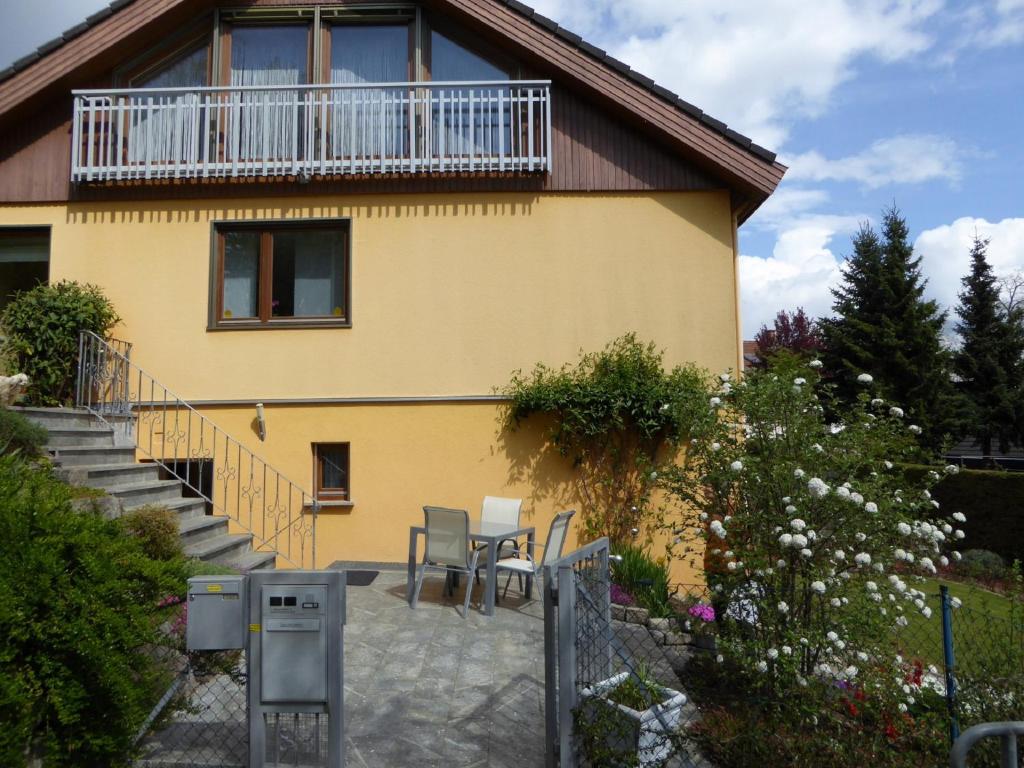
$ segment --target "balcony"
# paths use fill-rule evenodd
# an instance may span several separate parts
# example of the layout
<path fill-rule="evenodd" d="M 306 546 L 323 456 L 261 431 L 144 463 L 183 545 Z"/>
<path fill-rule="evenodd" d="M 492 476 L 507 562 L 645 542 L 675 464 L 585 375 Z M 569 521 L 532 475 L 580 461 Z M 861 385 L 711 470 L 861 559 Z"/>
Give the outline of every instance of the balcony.
<path fill-rule="evenodd" d="M 359 176 L 421 174 L 542 173 L 551 171 L 551 109 L 549 81 L 485 81 L 476 82 L 424 82 L 92 90 L 74 91 L 71 181 L 78 183 L 160 179 Z"/>

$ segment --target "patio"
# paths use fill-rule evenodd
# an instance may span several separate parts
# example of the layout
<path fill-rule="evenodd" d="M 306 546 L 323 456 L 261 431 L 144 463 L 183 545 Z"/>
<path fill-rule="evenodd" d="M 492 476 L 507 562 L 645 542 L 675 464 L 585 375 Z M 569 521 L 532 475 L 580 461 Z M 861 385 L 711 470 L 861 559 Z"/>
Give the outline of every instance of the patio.
<path fill-rule="evenodd" d="M 468 619 L 460 616 L 464 584 L 451 596 L 444 596 L 442 575 L 431 575 L 425 580 L 417 609 L 411 610 L 406 599 L 406 574 L 403 567 L 338 562 L 331 569 L 381 569 L 369 586 L 348 585 L 345 637 L 345 737 L 347 766 L 358 768 L 542 768 L 544 764 L 544 681 L 543 612 L 537 584 L 532 601 L 520 596 L 514 583 L 492 618 L 481 613 L 482 587 L 475 585 Z M 242 768 L 246 763 L 245 690 L 223 674 L 202 680 L 187 694 L 191 709 L 177 712 L 169 722 L 146 738 L 137 765 L 152 768 L 207 766 Z M 686 665 L 686 651 L 677 654 L 657 644 L 644 626 L 613 621 L 615 636 L 635 659 L 642 658 L 660 683 L 683 690 L 676 672 Z M 670 768 L 703 768 L 708 765 L 695 754 L 673 758 Z M 685 722 L 695 717 L 692 704 L 685 705 Z"/>

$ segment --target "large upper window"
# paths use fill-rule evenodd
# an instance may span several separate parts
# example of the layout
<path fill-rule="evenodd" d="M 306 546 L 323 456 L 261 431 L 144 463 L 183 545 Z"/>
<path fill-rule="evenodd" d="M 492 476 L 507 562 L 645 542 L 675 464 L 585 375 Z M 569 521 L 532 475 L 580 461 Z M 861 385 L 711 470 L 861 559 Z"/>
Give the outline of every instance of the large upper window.
<path fill-rule="evenodd" d="M 404 82 L 410 79 L 409 25 L 332 25 L 330 39 L 330 83 L 383 83 Z"/>
<path fill-rule="evenodd" d="M 131 78 L 131 87 L 157 88 L 178 87 L 200 87 L 208 84 L 208 48 L 205 44 L 190 51 L 176 54 Z"/>
<path fill-rule="evenodd" d="M 272 327 L 299 323 L 349 324 L 349 308 L 348 229 L 345 223 L 330 222 L 322 224 L 226 225 L 218 227 L 215 273 L 215 327 Z"/>
<path fill-rule="evenodd" d="M 509 73 L 481 56 L 471 51 L 437 31 L 433 29 L 430 40 L 431 66 L 431 79 L 435 81 L 497 81 L 510 79 Z"/>
<path fill-rule="evenodd" d="M 264 26 L 236 26 L 231 29 L 230 52 L 230 85 L 293 85 L 308 82 L 309 40 L 309 27 L 305 25 L 268 25 Z"/>

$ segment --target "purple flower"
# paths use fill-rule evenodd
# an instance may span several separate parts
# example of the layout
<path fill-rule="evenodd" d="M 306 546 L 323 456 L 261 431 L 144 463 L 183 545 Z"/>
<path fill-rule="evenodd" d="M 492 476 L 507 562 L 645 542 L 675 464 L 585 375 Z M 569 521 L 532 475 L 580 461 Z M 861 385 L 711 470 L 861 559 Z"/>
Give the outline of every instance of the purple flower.
<path fill-rule="evenodd" d="M 715 609 L 709 604 L 701 603 L 697 603 L 688 608 L 688 614 L 705 622 L 713 622 L 715 619 Z"/>
<path fill-rule="evenodd" d="M 634 605 L 636 601 L 631 594 L 617 584 L 612 584 L 610 592 L 611 596 L 611 602 L 619 605 L 628 606 Z"/>

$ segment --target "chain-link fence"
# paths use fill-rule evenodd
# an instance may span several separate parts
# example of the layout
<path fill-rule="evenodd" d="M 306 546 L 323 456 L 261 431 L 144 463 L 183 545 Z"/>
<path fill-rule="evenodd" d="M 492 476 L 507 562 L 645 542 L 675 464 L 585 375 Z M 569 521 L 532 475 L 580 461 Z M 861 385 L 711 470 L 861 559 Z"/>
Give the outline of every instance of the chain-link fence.
<path fill-rule="evenodd" d="M 140 735 L 136 765 L 146 768 L 245 768 L 248 764 L 248 729 L 245 655 L 243 651 L 197 652 L 186 653 L 173 642 L 157 651 L 162 662 L 174 675 L 173 680 L 158 702 Z"/>
<path fill-rule="evenodd" d="M 554 625 L 545 654 L 558 660 L 549 666 L 549 695 L 553 684 L 557 692 L 554 711 L 549 711 L 548 766 L 696 766 L 706 764 L 686 732 L 698 713 L 680 680 L 694 650 L 694 635 L 686 631 L 682 617 L 660 618 L 639 607 L 612 604 L 609 543 L 603 539 L 574 552 L 549 569 L 546 620 Z"/>

